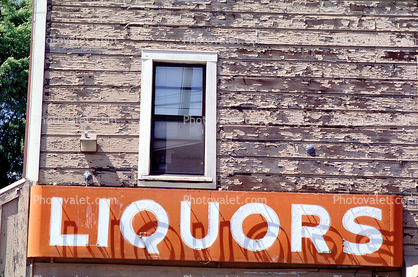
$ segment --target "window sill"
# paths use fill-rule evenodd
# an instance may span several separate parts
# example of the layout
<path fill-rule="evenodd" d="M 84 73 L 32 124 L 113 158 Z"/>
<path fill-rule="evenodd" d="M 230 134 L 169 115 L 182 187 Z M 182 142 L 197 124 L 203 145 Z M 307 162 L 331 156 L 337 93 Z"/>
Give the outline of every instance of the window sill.
<path fill-rule="evenodd" d="M 140 175 L 138 179 L 138 187 L 146 187 L 169 188 L 194 189 L 216 189 L 216 183 L 214 178 L 210 177 L 191 175 Z"/>
<path fill-rule="evenodd" d="M 174 182 L 183 182 L 202 183 L 212 183 L 213 179 L 209 177 L 199 176 L 178 175 L 143 175 L 139 177 L 139 181 L 153 181 Z"/>

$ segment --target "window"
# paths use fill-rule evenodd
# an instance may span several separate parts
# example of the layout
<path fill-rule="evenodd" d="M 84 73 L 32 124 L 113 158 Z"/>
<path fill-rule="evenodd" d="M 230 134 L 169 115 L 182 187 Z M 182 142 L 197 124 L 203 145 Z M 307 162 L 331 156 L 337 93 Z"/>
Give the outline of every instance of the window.
<path fill-rule="evenodd" d="M 208 52 L 165 51 L 151 50 L 142 50 L 142 70 L 140 124 L 139 165 L 138 169 L 139 175 L 138 186 L 146 186 L 197 188 L 216 188 L 216 68 L 217 54 Z"/>
<path fill-rule="evenodd" d="M 197 65 L 161 64 L 154 63 L 153 86 L 152 125 L 151 152 L 151 174 L 191 174 L 204 175 L 204 119 L 204 80 L 205 66 Z"/>

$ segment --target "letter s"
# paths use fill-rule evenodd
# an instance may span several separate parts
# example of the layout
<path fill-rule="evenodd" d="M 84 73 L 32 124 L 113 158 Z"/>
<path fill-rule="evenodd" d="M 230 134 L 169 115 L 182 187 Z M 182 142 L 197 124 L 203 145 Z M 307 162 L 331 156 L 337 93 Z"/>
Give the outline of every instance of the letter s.
<path fill-rule="evenodd" d="M 373 227 L 366 225 L 359 224 L 353 221 L 358 217 L 365 216 L 373 218 L 378 220 L 382 220 L 382 210 L 378 208 L 371 207 L 365 206 L 352 208 L 346 212 L 342 220 L 343 225 L 346 230 L 354 234 L 368 237 L 370 241 L 366 243 L 356 243 L 345 241 L 343 247 L 343 252 L 348 254 L 361 255 L 370 254 L 379 250 L 383 243 L 383 238 L 381 232 L 377 229 Z"/>

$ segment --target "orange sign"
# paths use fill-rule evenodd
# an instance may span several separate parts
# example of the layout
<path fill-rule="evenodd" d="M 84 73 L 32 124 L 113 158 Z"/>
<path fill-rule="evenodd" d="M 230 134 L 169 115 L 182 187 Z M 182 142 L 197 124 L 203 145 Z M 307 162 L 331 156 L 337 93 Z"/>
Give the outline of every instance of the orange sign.
<path fill-rule="evenodd" d="M 337 265 L 387 266 L 402 267 L 402 197 L 392 196 L 312 194 L 183 190 L 171 189 L 117 188 L 89 187 L 33 186 L 31 196 L 28 257 L 91 258 L 114 259 L 240 262 L 254 262 Z"/>

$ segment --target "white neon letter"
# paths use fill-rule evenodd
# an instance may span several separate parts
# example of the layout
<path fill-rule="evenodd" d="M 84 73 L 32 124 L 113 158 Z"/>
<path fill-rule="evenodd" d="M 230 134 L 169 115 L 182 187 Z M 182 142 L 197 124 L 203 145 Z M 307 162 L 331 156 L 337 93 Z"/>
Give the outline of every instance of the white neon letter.
<path fill-rule="evenodd" d="M 120 223 L 120 229 L 123 236 L 128 242 L 137 247 L 141 248 L 145 248 L 149 254 L 159 254 L 157 244 L 161 242 L 165 237 L 167 233 L 169 226 L 169 221 L 168 216 L 166 212 L 162 206 L 155 202 L 151 200 L 139 200 L 129 205 L 125 210 L 122 215 Z M 137 234 L 133 229 L 133 220 L 135 215 L 142 211 L 148 211 L 154 214 L 157 220 L 157 228 L 155 232 L 150 236 L 143 237 Z"/>
<path fill-rule="evenodd" d="M 208 218 L 208 232 L 206 236 L 202 239 L 197 239 L 192 236 L 190 228 L 191 212 L 191 202 L 187 201 L 181 201 L 181 206 L 180 229 L 181 237 L 184 243 L 191 248 L 195 250 L 201 250 L 210 247 L 214 243 L 218 236 L 219 222 L 219 202 L 210 202 L 208 210 L 209 213 Z"/>
<path fill-rule="evenodd" d="M 62 208 L 63 199 L 60 197 L 52 197 L 51 202 L 51 208 L 50 231 L 50 246 L 88 246 L 88 236 L 89 235 L 85 234 L 61 235 L 62 219 L 62 212 L 63 206 Z"/>
<path fill-rule="evenodd" d="M 363 236 L 367 236 L 369 239 L 369 243 L 356 243 L 345 241 L 343 247 L 343 252 L 348 254 L 361 255 L 369 254 L 379 250 L 383 243 L 383 238 L 381 232 L 377 229 L 371 226 L 359 224 L 353 221 L 358 217 L 365 216 L 373 218 L 378 220 L 382 220 L 382 210 L 378 208 L 371 207 L 365 206 L 358 207 L 352 208 L 346 212 L 342 220 L 343 225 L 346 230 L 354 234 Z"/>
<path fill-rule="evenodd" d="M 302 252 L 302 238 L 310 238 L 312 241 L 318 253 L 331 253 L 323 237 L 330 227 L 330 217 L 327 211 L 323 207 L 316 205 L 292 204 L 292 212 L 291 235 L 291 252 Z M 318 225 L 314 227 L 302 226 L 302 215 L 314 215 L 319 217 L 320 221 Z"/>
<path fill-rule="evenodd" d="M 240 246 L 248 250 L 253 251 L 259 251 L 264 250 L 271 246 L 274 242 L 279 234 L 280 228 L 280 224 L 279 219 L 276 213 L 268 206 L 264 204 L 258 203 L 251 203 L 243 206 L 238 209 L 234 214 L 231 219 L 231 232 L 234 239 Z M 261 239 L 256 240 L 250 239 L 243 233 L 242 225 L 245 218 L 253 214 L 259 214 L 263 216 L 266 220 L 268 225 L 268 229 L 266 235 Z"/>
<path fill-rule="evenodd" d="M 108 245 L 109 220 L 110 208 L 110 199 L 99 199 L 99 210 L 98 225 L 98 229 L 97 246 L 102 247 L 107 247 Z"/>

